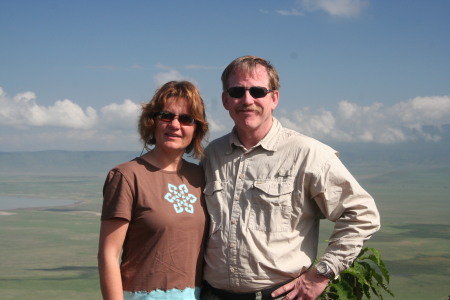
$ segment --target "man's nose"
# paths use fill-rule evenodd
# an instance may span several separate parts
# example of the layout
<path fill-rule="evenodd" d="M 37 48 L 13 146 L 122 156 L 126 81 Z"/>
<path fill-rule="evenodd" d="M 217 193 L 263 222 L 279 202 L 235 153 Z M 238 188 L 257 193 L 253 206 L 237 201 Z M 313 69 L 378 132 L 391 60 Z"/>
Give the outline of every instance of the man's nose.
<path fill-rule="evenodd" d="M 245 104 L 249 105 L 254 103 L 255 98 L 250 94 L 250 90 L 245 90 L 245 92 L 243 96 L 241 98 Z"/>

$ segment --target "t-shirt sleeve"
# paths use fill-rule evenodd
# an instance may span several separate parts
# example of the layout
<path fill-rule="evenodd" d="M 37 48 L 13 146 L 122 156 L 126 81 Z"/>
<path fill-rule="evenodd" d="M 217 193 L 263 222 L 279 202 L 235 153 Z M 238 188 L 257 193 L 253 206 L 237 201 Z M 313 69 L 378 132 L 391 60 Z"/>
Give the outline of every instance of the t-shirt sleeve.
<path fill-rule="evenodd" d="M 131 219 L 133 205 L 134 195 L 134 191 L 133 187 L 124 175 L 117 169 L 112 169 L 108 174 L 104 184 L 103 191 L 103 202 L 101 220 L 105 220 L 115 218 L 122 218 L 130 221 Z"/>

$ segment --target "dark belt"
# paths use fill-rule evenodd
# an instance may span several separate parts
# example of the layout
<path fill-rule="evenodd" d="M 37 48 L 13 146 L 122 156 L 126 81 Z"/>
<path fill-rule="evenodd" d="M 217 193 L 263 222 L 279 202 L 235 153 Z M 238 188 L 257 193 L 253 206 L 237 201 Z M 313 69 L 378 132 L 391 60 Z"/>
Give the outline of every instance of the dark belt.
<path fill-rule="evenodd" d="M 214 295 L 218 297 L 222 300 L 255 300 L 258 295 L 261 295 L 261 300 L 268 300 L 273 299 L 270 294 L 282 286 L 288 283 L 289 281 L 264 289 L 255 292 L 247 293 L 234 293 L 226 290 L 218 289 L 212 286 L 207 282 L 205 282 L 205 286 L 210 289 Z M 280 294 L 277 298 L 282 296 Z"/>

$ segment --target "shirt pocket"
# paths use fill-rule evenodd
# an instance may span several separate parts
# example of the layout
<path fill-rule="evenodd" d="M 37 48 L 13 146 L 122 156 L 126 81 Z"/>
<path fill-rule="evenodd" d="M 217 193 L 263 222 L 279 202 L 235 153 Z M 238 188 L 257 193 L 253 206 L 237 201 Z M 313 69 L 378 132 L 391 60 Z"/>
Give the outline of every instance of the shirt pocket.
<path fill-rule="evenodd" d="M 226 182 L 217 180 L 209 182 L 205 185 L 204 191 L 207 208 L 210 217 L 210 221 L 209 238 L 215 233 L 222 229 L 222 225 L 220 221 L 226 213 L 227 206 L 225 194 L 225 188 Z"/>
<path fill-rule="evenodd" d="M 249 220 L 249 229 L 254 230 L 268 232 L 282 232 L 287 231 L 290 227 L 290 222 L 292 210 L 291 200 L 294 187 L 293 179 L 288 178 L 282 181 L 276 180 L 258 180 L 253 183 L 252 198 Z"/>

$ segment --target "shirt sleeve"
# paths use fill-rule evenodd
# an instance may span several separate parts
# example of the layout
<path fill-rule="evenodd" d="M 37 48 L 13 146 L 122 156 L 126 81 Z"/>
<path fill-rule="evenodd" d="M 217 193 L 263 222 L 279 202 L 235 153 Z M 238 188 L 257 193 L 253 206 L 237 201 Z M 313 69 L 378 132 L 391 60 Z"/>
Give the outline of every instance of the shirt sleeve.
<path fill-rule="evenodd" d="M 320 260 L 328 263 L 336 275 L 348 268 L 357 256 L 362 248 L 364 241 L 370 238 L 380 227 L 380 217 L 374 199 L 365 191 L 342 163 L 336 155 L 331 155 L 330 159 L 316 175 L 312 183 L 311 191 L 314 199 L 325 217 L 335 223 L 334 229 L 330 237 L 328 246 Z"/>
<path fill-rule="evenodd" d="M 113 218 L 122 218 L 130 221 L 132 212 L 134 195 L 134 190 L 125 177 L 119 170 L 113 168 L 108 174 L 104 184 L 103 191 L 103 199 L 102 214 L 101 219 L 105 220 Z"/>

